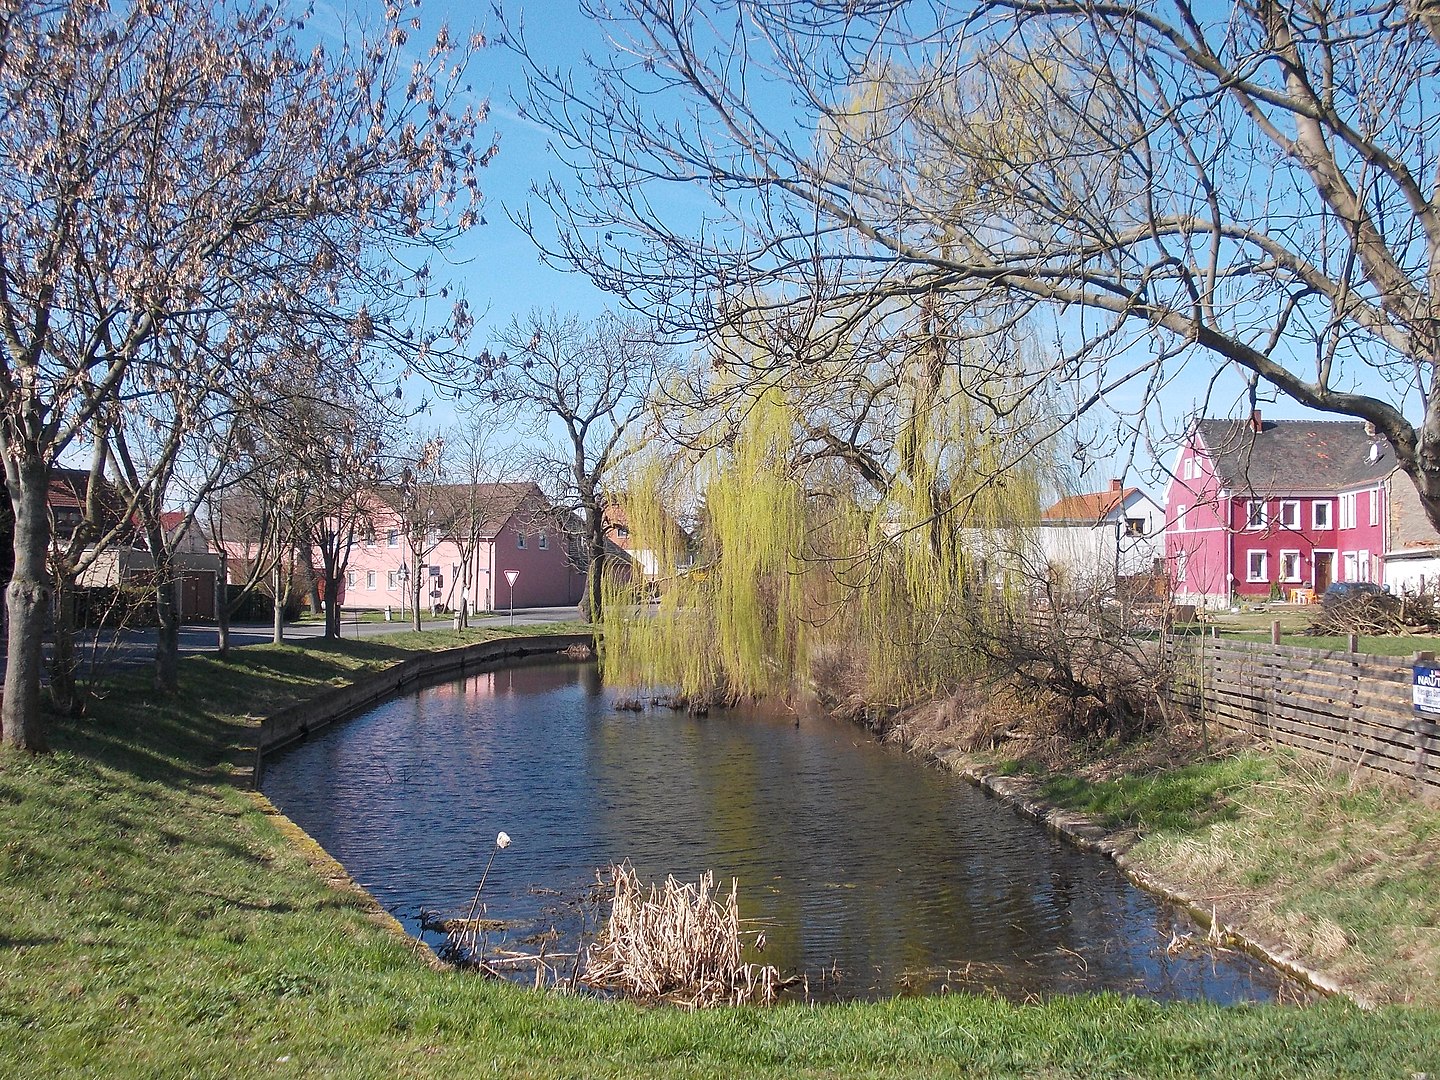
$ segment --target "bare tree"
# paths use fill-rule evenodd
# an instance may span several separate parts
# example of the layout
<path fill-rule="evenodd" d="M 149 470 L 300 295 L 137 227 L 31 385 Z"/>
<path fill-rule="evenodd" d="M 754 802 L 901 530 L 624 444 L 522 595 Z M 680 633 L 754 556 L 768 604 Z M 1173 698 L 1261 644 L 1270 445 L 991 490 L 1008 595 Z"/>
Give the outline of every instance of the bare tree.
<path fill-rule="evenodd" d="M 519 471 L 519 448 L 502 443 L 496 426 L 483 413 L 471 415 L 453 431 L 446 443 L 442 468 L 448 481 L 435 497 L 445 535 L 455 543 L 459 560 L 459 603 L 457 609 L 461 627 L 468 627 L 470 615 L 480 604 L 477 558 L 483 541 L 491 536 L 517 504 L 513 485 L 505 482 Z"/>
<path fill-rule="evenodd" d="M 607 496 L 606 485 L 624 451 L 627 437 L 635 435 L 648 406 L 648 397 L 671 364 L 671 353 L 642 320 L 607 314 L 591 322 L 540 310 L 516 318 L 498 335 L 502 353 L 482 352 L 471 393 L 480 406 L 503 409 L 531 419 L 536 471 L 553 487 L 552 500 L 563 515 L 579 514 L 586 581 L 585 608 L 589 618 L 598 619 L 601 613 L 601 579 L 607 556 L 604 515 Z"/>
<path fill-rule="evenodd" d="M 234 329 L 241 342 L 263 338 L 262 324 L 284 321 L 326 326 L 360 351 L 388 339 L 423 354 L 444 349 L 471 321 L 462 303 L 454 308 L 447 328 L 415 336 L 402 318 L 409 295 L 432 292 L 427 266 L 406 273 L 377 250 L 433 245 L 474 219 L 475 171 L 490 155 L 472 147 L 478 111 L 461 101 L 463 60 L 472 47 L 442 33 L 434 51 L 416 63 L 405 47 L 409 23 L 391 6 L 376 37 L 329 49 L 299 44 L 290 12 L 240 0 L 119 5 L 17 1 L 0 25 L 0 331 L 0 445 L 15 518 L 15 568 L 6 596 L 11 628 L 4 702 L 0 718 L 5 743 L 38 751 L 45 744 L 39 704 L 42 626 L 49 607 L 47 486 L 51 468 L 82 433 L 128 405 L 122 388 L 142 351 L 163 340 L 176 368 L 205 371 L 221 352 L 212 337 L 193 350 L 168 333 L 176 322 L 199 323 L 226 342 Z M 259 359 L 259 354 L 225 348 L 232 358 Z"/>
<path fill-rule="evenodd" d="M 559 220 L 519 217 L 551 261 L 580 270 L 675 332 L 705 332 L 742 309 L 812 327 L 818 311 L 839 325 L 907 296 L 942 294 L 989 311 L 1031 309 L 1063 342 L 1048 376 L 1072 388 L 1073 414 L 1105 401 L 1142 410 L 1188 361 L 1217 372 L 1233 365 L 1260 392 L 1375 423 L 1416 485 L 1431 521 L 1440 522 L 1440 211 L 1433 184 L 1440 158 L 1440 17 L 1418 0 L 1192 3 L 1091 0 L 995 0 L 956 4 L 629 0 L 589 8 L 620 46 L 590 64 L 587 82 L 547 67 L 512 23 L 507 41 L 530 61 L 527 113 L 553 129 L 581 183 L 537 185 L 536 197 Z M 702 219 L 664 189 L 708 187 L 713 207 Z M 823 336 L 798 335 L 792 350 L 797 365 L 822 355 Z"/>

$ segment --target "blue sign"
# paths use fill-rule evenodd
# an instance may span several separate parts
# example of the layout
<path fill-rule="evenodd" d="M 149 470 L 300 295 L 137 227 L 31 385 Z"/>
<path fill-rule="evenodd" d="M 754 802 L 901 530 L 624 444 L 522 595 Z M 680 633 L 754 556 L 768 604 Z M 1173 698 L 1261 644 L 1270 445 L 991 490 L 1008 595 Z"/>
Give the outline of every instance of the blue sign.
<path fill-rule="evenodd" d="M 1413 666 L 1412 685 L 1412 700 L 1415 711 L 1431 715 L 1440 716 L 1440 667 L 1417 664 Z"/>

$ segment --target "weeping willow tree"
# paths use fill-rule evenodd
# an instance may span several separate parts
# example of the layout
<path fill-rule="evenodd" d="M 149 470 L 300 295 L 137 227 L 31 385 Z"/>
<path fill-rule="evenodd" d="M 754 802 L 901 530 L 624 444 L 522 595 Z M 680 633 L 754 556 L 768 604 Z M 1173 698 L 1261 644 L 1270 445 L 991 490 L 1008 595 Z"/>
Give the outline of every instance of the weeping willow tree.
<path fill-rule="evenodd" d="M 922 304 L 917 329 L 889 342 L 873 400 L 883 402 L 885 446 L 878 453 L 873 431 L 861 455 L 857 424 L 842 444 L 831 431 L 817 433 L 817 387 L 832 381 L 823 363 L 797 371 L 766 361 L 764 379 L 738 384 L 709 418 L 711 438 L 637 457 L 622 494 L 632 552 L 645 551 L 645 566 L 689 568 L 657 576 L 639 572 L 634 564 L 607 577 L 604 662 L 607 680 L 636 687 L 669 687 L 693 702 L 785 695 L 802 690 L 819 653 L 842 648 L 862 658 L 869 699 L 903 704 L 966 675 L 972 660 L 948 647 L 943 629 L 954 620 L 1004 619 L 1022 600 L 1024 534 L 1035 521 L 1049 466 L 1025 434 L 1038 400 L 1019 366 L 996 362 L 997 353 L 1014 360 L 1014 350 L 960 339 L 934 311 Z M 653 617 L 636 617 L 637 608 L 656 589 L 661 595 Z M 676 524 L 689 507 L 698 535 L 688 539 Z"/>

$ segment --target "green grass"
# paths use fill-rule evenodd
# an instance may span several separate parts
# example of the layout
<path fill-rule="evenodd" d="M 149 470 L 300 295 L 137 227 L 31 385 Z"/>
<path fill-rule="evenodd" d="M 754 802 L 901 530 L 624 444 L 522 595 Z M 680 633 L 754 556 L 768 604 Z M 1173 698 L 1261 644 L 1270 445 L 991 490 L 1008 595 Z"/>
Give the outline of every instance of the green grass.
<path fill-rule="evenodd" d="M 1075 776 L 1055 776 L 1042 784 L 1042 796 L 1056 805 L 1090 814 L 1109 827 L 1131 826 L 1150 832 L 1158 828 L 1191 833 L 1212 822 L 1235 816 L 1237 807 L 1225 796 L 1250 786 L 1268 775 L 1269 767 L 1263 759 L 1252 755 L 1241 755 L 1160 772 L 1123 776 L 1115 780 L 1091 781 Z"/>
<path fill-rule="evenodd" d="M 1052 777 L 1042 787 L 1046 799 L 1092 815 L 1111 827 L 1135 826 L 1143 837 L 1130 854 L 1144 870 L 1186 886 L 1193 895 L 1239 900 L 1247 928 L 1287 946 L 1372 999 L 1440 1006 L 1440 812 L 1402 791 L 1325 772 L 1310 760 L 1287 750 L 1247 752 L 1171 770 L 1093 782 L 1076 776 Z"/>
<path fill-rule="evenodd" d="M 1023 1006 L 971 995 L 837 1007 L 722 1010 L 700 1014 L 541 994 L 428 967 L 362 896 L 331 880 L 332 868 L 264 800 L 235 782 L 238 746 L 254 732 L 241 716 L 302 698 L 441 642 L 428 634 L 385 640 L 239 650 L 230 663 L 199 657 L 182 663 L 183 691 L 171 701 L 153 698 L 142 679 L 119 679 L 89 719 L 57 724 L 49 757 L 0 753 L 0 1073 L 15 1076 L 142 1076 L 909 1077 L 1398 1077 L 1440 1068 L 1440 1014 L 1412 1007 L 1365 1013 L 1337 1001 L 1310 1008 L 1172 1006 L 1102 995 Z"/>

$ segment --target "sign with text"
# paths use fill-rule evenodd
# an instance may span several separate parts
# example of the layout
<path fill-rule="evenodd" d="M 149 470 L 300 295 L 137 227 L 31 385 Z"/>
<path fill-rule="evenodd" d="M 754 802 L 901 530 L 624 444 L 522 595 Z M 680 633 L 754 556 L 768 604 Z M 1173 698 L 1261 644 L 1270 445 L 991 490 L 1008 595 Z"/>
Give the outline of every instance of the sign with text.
<path fill-rule="evenodd" d="M 519 571 L 514 569 L 506 569 L 503 572 L 508 584 L 513 588 L 514 585 L 519 575 Z"/>
<path fill-rule="evenodd" d="M 1429 664 L 1415 664 L 1413 668 L 1412 683 L 1412 700 L 1415 711 L 1427 714 L 1440 716 L 1440 667 Z"/>

